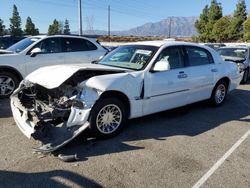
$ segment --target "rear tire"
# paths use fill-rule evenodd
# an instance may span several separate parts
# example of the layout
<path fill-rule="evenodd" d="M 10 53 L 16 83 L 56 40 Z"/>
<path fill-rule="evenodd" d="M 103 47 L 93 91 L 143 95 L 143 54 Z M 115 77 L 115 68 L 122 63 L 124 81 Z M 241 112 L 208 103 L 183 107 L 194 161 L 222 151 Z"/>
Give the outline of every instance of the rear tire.
<path fill-rule="evenodd" d="M 89 119 L 91 132 L 98 138 L 109 138 L 114 136 L 118 134 L 124 126 L 127 119 L 127 114 L 126 109 L 124 105 L 119 99 L 115 98 L 101 98 L 103 99 L 99 99 L 93 107 L 91 111 L 90 117 Z"/>
<path fill-rule="evenodd" d="M 20 82 L 15 75 L 9 72 L 1 72 L 0 75 L 0 98 L 6 98 L 10 96 L 18 86 Z"/>
<path fill-rule="evenodd" d="M 226 82 L 222 80 L 220 80 L 215 86 L 212 93 L 210 100 L 210 103 L 214 106 L 216 107 L 222 105 L 225 100 L 227 96 L 227 94 L 228 86 Z"/>

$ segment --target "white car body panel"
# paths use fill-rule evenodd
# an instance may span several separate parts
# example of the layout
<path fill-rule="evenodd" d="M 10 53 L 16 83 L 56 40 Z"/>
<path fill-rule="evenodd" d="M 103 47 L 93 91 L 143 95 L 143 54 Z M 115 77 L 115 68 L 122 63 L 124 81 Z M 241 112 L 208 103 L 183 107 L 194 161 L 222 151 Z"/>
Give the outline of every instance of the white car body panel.
<path fill-rule="evenodd" d="M 32 57 L 28 55 L 25 56 L 26 68 L 26 72 L 29 73 L 30 73 L 41 67 L 44 67 L 54 65 L 63 65 L 65 62 L 65 53 L 50 53 L 46 54 L 38 54 L 34 57 Z"/>

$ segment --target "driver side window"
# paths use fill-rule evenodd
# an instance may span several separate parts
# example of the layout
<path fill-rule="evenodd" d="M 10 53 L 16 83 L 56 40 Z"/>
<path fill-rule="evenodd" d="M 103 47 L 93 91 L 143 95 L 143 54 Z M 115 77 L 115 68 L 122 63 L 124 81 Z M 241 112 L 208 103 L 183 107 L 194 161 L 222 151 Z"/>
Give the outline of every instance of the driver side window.
<path fill-rule="evenodd" d="M 183 68 L 184 67 L 184 63 L 182 54 L 179 47 L 175 46 L 177 47 L 168 47 L 161 52 L 156 61 L 157 62 L 159 61 L 169 63 L 170 67 L 170 70 L 173 69 Z"/>
<path fill-rule="evenodd" d="M 61 49 L 60 38 L 49 38 L 47 39 L 46 39 L 42 41 L 33 47 L 33 49 L 35 48 L 39 48 L 41 49 L 41 53 L 59 53 L 63 51 Z"/>

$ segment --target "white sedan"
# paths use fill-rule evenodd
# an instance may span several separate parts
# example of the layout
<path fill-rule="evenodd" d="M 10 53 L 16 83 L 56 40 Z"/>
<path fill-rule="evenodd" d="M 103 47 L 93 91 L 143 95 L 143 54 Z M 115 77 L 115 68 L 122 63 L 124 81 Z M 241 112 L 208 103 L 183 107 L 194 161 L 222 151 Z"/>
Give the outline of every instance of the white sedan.
<path fill-rule="evenodd" d="M 11 105 L 14 118 L 19 128 L 28 138 L 32 137 L 40 141 L 44 144 L 35 150 L 49 153 L 69 142 L 83 131 L 88 128 L 98 137 L 105 138 L 113 136 L 119 132 L 126 123 L 126 120 L 178 107 L 199 101 L 209 99 L 213 105 L 218 106 L 222 104 L 226 98 L 228 92 L 236 88 L 242 78 L 236 64 L 223 61 L 219 55 L 213 50 L 204 46 L 200 46 L 192 43 L 159 41 L 151 41 L 130 44 L 119 47 L 107 55 L 96 64 L 72 65 L 64 65 L 45 67 L 38 70 L 28 75 L 11 97 Z"/>

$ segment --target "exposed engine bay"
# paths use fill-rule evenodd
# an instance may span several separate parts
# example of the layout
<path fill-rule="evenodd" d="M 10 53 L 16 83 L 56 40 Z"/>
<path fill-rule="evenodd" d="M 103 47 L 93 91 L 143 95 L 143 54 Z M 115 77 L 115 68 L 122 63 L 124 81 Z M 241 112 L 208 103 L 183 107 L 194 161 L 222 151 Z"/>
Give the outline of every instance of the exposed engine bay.
<path fill-rule="evenodd" d="M 91 103 L 92 105 L 87 105 L 85 100 L 86 80 L 92 77 L 100 75 L 115 73 L 114 71 L 85 71 L 87 70 L 77 72 L 57 88 L 52 89 L 48 89 L 40 85 L 27 82 L 28 83 L 22 82 L 17 92 L 12 96 L 13 104 L 19 111 L 21 118 L 23 118 L 25 123 L 29 122 L 33 129 L 31 136 L 35 139 L 42 142 L 42 147 L 37 148 L 37 151 L 46 152 L 51 152 L 66 144 L 88 127 L 88 118 L 91 108 L 94 104 L 94 102 Z M 98 93 L 95 89 L 89 88 L 89 91 L 92 97 L 94 92 L 98 97 Z M 23 125 L 18 125 L 21 130 Z"/>

